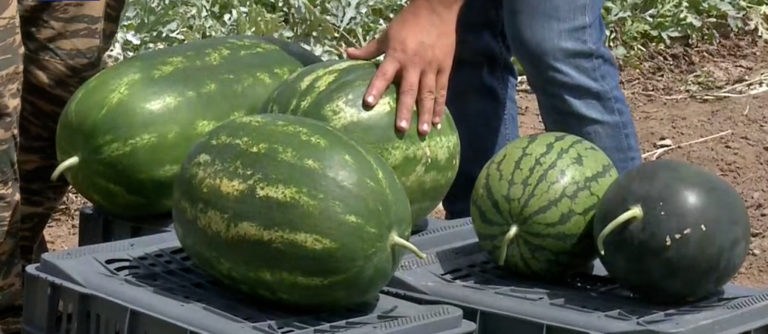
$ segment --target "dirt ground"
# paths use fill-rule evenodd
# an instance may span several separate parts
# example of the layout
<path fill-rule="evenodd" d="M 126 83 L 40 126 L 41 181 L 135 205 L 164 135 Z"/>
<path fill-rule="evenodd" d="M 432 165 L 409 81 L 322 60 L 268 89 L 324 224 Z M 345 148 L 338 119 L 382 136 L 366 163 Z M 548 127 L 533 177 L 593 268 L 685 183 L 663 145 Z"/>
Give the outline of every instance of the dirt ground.
<path fill-rule="evenodd" d="M 694 50 L 672 49 L 648 55 L 642 67 L 626 68 L 622 70 L 623 85 L 635 119 L 643 151 L 648 154 L 647 159 L 653 159 L 653 151 L 671 145 L 686 144 L 661 153 L 661 157 L 681 159 L 698 164 L 722 176 L 734 186 L 743 197 L 748 208 L 752 226 L 752 244 L 749 256 L 735 279 L 737 283 L 755 287 L 768 287 L 768 46 L 761 41 L 749 39 L 727 40 L 714 47 L 701 47 Z M 49 247 L 53 250 L 75 247 L 77 243 L 77 209 L 88 202 L 71 192 L 55 215 L 50 227 L 45 232 Z M 523 83 L 519 89 L 520 125 L 522 135 L 543 131 L 534 96 Z M 439 209 L 435 214 L 440 217 Z"/>

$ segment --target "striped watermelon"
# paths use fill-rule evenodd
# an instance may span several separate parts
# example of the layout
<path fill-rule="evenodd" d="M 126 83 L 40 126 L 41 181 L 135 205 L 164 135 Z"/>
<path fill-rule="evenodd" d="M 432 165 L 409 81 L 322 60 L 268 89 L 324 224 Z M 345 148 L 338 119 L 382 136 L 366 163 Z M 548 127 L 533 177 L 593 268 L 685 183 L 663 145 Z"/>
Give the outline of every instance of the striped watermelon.
<path fill-rule="evenodd" d="M 611 183 L 619 176 L 610 159 L 599 148 L 583 138 L 565 133 L 548 132 L 519 138 L 510 143 L 487 162 L 478 177 L 471 198 L 471 217 L 482 248 L 490 254 L 495 261 L 512 272 L 525 276 L 544 279 L 557 279 L 587 267 L 597 256 L 592 235 L 592 223 L 597 204 Z"/>
<path fill-rule="evenodd" d="M 411 222 L 416 223 L 424 218 L 442 201 L 457 174 L 460 145 L 458 133 L 450 113 L 447 109 L 440 127 L 433 128 L 429 135 L 422 137 L 417 133 L 418 117 L 412 117 L 412 125 L 405 135 L 398 133 L 395 127 L 396 105 L 396 89 L 391 85 L 375 107 L 369 110 L 362 105 L 364 93 L 376 70 L 376 66 L 373 62 L 350 60 L 331 60 L 310 65 L 295 73 L 281 84 L 263 106 L 265 112 L 297 115 L 326 122 L 347 136 L 378 153 L 394 170 L 409 197 L 412 213 Z"/>
<path fill-rule="evenodd" d="M 171 209 L 172 183 L 181 162 L 195 140 L 224 120 L 258 111 L 269 93 L 284 79 L 302 67 L 301 61 L 310 62 L 309 58 L 286 43 L 280 45 L 252 36 L 235 36 L 198 40 L 176 46 L 143 53 L 103 70 L 81 86 L 67 104 L 59 121 L 56 141 L 58 158 L 62 163 L 53 174 L 54 180 L 62 172 L 75 189 L 87 199 L 104 210 L 118 216 L 136 216 L 168 213 Z"/>
<path fill-rule="evenodd" d="M 424 257 L 408 240 L 410 233 L 408 198 L 392 171 L 382 159 L 322 122 L 289 115 L 267 114 L 238 118 L 224 123 L 213 130 L 193 148 L 184 162 L 176 182 L 173 215 L 179 239 L 185 250 L 198 266 L 227 285 L 268 302 L 299 309 L 335 309 L 373 300 L 392 275 L 405 249 Z"/>

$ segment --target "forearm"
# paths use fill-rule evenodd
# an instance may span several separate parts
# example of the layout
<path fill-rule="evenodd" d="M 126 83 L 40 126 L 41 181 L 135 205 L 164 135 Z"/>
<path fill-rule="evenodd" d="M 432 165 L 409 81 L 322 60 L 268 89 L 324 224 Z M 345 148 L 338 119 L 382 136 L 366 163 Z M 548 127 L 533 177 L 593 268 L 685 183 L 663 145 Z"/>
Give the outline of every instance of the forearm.
<path fill-rule="evenodd" d="M 425 2 L 433 4 L 438 6 L 445 7 L 461 6 L 463 4 L 464 0 L 411 0 L 407 1 L 410 3 L 419 2 Z"/>
<path fill-rule="evenodd" d="M 409 0 L 408 3 L 411 4 L 416 3 L 423 4 L 431 8 L 436 11 L 440 11 L 447 12 L 457 15 L 460 8 L 463 4 L 465 0 Z"/>

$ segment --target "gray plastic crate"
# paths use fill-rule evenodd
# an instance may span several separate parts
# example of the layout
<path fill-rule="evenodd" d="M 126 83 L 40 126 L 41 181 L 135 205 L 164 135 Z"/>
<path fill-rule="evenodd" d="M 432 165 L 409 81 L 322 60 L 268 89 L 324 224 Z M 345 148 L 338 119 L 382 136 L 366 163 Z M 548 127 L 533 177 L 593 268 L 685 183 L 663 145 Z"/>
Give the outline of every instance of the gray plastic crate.
<path fill-rule="evenodd" d="M 173 221 L 170 214 L 136 218 L 123 218 L 105 213 L 96 207 L 90 206 L 84 206 L 79 210 L 78 245 L 83 246 L 113 241 L 116 241 L 162 233 L 171 231 Z"/>
<path fill-rule="evenodd" d="M 332 314 L 302 314 L 272 309 L 222 286 L 194 267 L 179 245 L 174 232 L 169 232 L 150 236 L 77 248 L 65 251 L 44 254 L 39 264 L 27 266 L 23 323 L 25 332 L 35 334 L 75 334 L 86 333 L 149 334 L 204 333 L 216 334 L 237 333 L 282 334 L 361 333 L 424 334 L 434 333 L 453 334 L 472 333 L 477 327 L 471 322 L 463 319 L 461 309 L 447 305 L 420 305 L 384 295 L 370 305 Z"/>
<path fill-rule="evenodd" d="M 596 260 L 592 273 L 586 273 L 561 285 L 546 284 L 515 278 L 501 271 L 479 247 L 470 219 L 462 219 L 435 224 L 428 230 L 413 237 L 411 241 L 429 256 L 424 261 L 407 254 L 398 271 L 383 292 L 396 297 L 423 304 L 450 304 L 462 308 L 465 318 L 477 323 L 479 334 L 502 333 L 653 333 L 687 333 L 703 334 L 768 333 L 768 290 L 757 290 L 728 284 L 719 295 L 698 303 L 675 307 L 649 304 L 631 295 L 608 276 L 600 262 Z"/>

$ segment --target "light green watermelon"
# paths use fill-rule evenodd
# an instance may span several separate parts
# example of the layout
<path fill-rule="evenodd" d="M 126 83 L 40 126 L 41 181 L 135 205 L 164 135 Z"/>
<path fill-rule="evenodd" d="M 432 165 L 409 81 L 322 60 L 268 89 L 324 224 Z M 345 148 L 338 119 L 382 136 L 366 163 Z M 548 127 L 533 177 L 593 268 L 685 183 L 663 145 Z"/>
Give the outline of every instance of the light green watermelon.
<path fill-rule="evenodd" d="M 457 174 L 460 149 L 459 136 L 449 110 L 446 109 L 440 127 L 434 127 L 426 137 L 421 137 L 417 131 L 418 113 L 414 110 L 412 124 L 407 133 L 401 134 L 395 128 L 397 90 L 392 85 L 387 89 L 376 106 L 369 110 L 362 103 L 365 92 L 376 71 L 376 66 L 373 62 L 352 60 L 331 60 L 310 65 L 295 73 L 280 85 L 263 105 L 264 112 L 296 115 L 322 121 L 337 129 L 342 133 L 378 153 L 394 170 L 409 197 L 412 213 L 411 222 L 416 223 L 425 218 L 443 199 Z"/>
<path fill-rule="evenodd" d="M 405 249 L 424 257 L 422 253 L 407 241 L 411 230 L 407 195 L 390 167 L 379 157 L 325 124 L 311 119 L 287 115 L 266 114 L 238 118 L 224 123 L 213 130 L 192 149 L 185 160 L 176 181 L 173 216 L 178 237 L 187 254 L 198 266 L 230 287 L 269 303 L 297 309 L 328 310 L 347 307 L 375 300 L 379 291 L 392 276 Z"/>
<path fill-rule="evenodd" d="M 267 40 L 253 36 L 233 36 L 196 40 L 180 45 L 146 52 L 125 60 L 98 73 L 77 90 L 64 109 L 58 124 L 56 139 L 57 156 L 61 163 L 53 175 L 54 180 L 62 173 L 78 192 L 91 202 L 110 214 L 127 217 L 169 213 L 171 209 L 172 183 L 182 161 L 194 142 L 215 126 L 228 119 L 257 112 L 267 97 L 282 80 L 312 61 L 310 56 L 288 41 L 277 44 L 274 39 Z"/>

